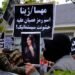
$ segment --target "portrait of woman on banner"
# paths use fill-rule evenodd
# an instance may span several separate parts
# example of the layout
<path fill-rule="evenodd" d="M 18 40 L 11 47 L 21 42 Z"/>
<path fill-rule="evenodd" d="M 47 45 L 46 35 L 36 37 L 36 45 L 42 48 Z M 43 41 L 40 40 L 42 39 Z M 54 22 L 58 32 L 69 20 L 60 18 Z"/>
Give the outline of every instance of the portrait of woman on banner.
<path fill-rule="evenodd" d="M 23 57 L 25 62 L 27 63 L 31 63 L 38 64 L 39 62 L 39 50 L 38 49 L 40 48 L 36 48 L 39 46 L 36 46 L 36 41 L 37 41 L 39 40 L 35 40 L 34 36 L 30 34 L 26 37 L 26 39 L 23 51 Z M 23 42 L 24 42 L 24 41 L 23 40 Z M 36 55 L 36 53 L 37 53 L 37 54 Z"/>

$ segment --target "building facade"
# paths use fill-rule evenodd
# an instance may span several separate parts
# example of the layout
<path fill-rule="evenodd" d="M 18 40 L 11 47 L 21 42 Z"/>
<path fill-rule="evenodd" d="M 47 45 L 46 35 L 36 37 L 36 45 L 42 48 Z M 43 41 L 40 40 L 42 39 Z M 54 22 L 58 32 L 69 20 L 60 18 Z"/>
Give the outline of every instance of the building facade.
<path fill-rule="evenodd" d="M 56 10 L 55 15 L 56 13 L 55 20 L 55 33 L 64 33 L 70 36 L 70 38 L 75 37 L 75 4 L 72 3 L 68 4 L 56 5 Z"/>

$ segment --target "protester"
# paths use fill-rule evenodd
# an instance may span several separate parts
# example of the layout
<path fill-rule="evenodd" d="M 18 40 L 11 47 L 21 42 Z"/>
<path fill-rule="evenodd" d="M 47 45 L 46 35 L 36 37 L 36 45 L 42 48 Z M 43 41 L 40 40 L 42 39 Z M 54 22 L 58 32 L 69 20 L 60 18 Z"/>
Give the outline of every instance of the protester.
<path fill-rule="evenodd" d="M 52 39 L 49 43 L 50 47 L 49 46 L 50 50 L 46 50 L 44 53 L 45 58 L 46 58 L 51 61 L 54 60 L 55 58 L 55 60 L 54 63 L 55 61 L 54 67 L 53 65 L 49 71 L 50 75 L 53 75 L 53 72 L 56 70 L 60 70 L 64 71 L 67 70 L 65 71 L 69 70 L 70 71 L 75 70 L 75 60 L 71 57 L 73 56 L 69 54 L 71 50 L 71 44 L 70 40 L 68 36 L 63 34 L 55 34 L 53 40 Z M 30 73 L 29 72 L 31 71 L 29 70 L 33 69 L 33 65 L 30 66 L 26 65 L 28 69 L 26 69 L 28 75 L 28 72 L 30 74 L 29 75 L 40 75 L 35 69 L 33 73 Z M 50 53 L 51 55 L 50 51 L 52 48 L 52 52 L 55 53 L 52 55 L 55 55 L 51 57 Z M 30 67 L 31 67 L 31 68 L 30 69 Z M 53 58 L 54 58 L 54 59 L 53 59 Z"/>
<path fill-rule="evenodd" d="M 0 75 L 13 75 L 17 74 L 15 75 L 25 75 L 25 68 L 21 67 L 19 67 L 10 63 L 5 53 L 4 54 L 4 49 L 0 49 Z M 15 73 L 15 74 L 14 74 L 14 73 Z"/>
<path fill-rule="evenodd" d="M 70 49 L 71 51 L 69 55 L 66 55 L 64 56 L 56 62 L 56 63 L 50 70 L 50 72 L 54 70 L 61 70 L 66 71 L 64 70 L 71 71 L 75 71 L 75 38 L 72 38 L 71 41 L 71 49 Z M 70 47 L 70 46 L 68 47 L 69 49 Z"/>

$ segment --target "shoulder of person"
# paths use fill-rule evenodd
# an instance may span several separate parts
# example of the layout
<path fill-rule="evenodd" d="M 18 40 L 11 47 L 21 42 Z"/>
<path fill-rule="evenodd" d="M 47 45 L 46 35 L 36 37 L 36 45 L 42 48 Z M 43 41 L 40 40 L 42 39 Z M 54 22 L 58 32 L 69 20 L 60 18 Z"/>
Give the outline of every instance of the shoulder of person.
<path fill-rule="evenodd" d="M 64 63 L 65 61 L 65 63 L 71 59 L 71 56 L 70 55 L 66 55 L 64 56 L 57 61 L 55 62 L 58 63 Z"/>
<path fill-rule="evenodd" d="M 55 70 L 66 70 L 66 68 L 68 61 L 72 61 L 70 60 L 71 56 L 69 55 L 65 55 L 67 56 L 64 56 L 58 60 L 50 70 L 50 72 L 54 71 Z"/>

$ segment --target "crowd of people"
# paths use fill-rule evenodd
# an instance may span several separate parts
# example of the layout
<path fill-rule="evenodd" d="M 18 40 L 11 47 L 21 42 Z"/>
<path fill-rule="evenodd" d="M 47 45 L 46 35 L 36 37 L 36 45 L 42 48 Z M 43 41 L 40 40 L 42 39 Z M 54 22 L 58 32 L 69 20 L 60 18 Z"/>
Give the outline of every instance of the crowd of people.
<path fill-rule="evenodd" d="M 74 38 L 70 40 L 70 39 L 67 35 L 63 34 L 54 34 L 53 40 L 44 40 L 45 42 L 45 50 L 43 52 L 43 59 L 48 63 L 46 64 L 42 62 L 40 66 L 41 67 L 40 72 L 36 69 L 35 65 L 30 63 L 29 62 L 24 64 L 23 59 L 20 65 L 16 65 L 12 62 L 11 62 L 13 59 L 10 61 L 9 58 L 11 58 L 12 54 L 15 54 L 12 52 L 10 53 L 11 55 L 8 56 L 8 51 L 7 53 L 4 49 L 0 49 L 0 75 L 16 75 L 14 74 L 19 75 L 44 75 L 44 73 L 48 72 L 49 74 L 50 75 L 54 75 L 54 71 L 57 70 L 65 71 L 66 70 L 70 71 L 75 70 L 75 48 L 74 50 L 75 44 L 75 38 Z M 20 53 L 20 58 L 22 59 L 21 55 Z M 43 70 L 45 69 L 46 69 L 47 66 L 47 70 Z M 33 54 L 34 56 L 34 53 Z M 43 74 L 42 72 L 43 71 Z"/>

